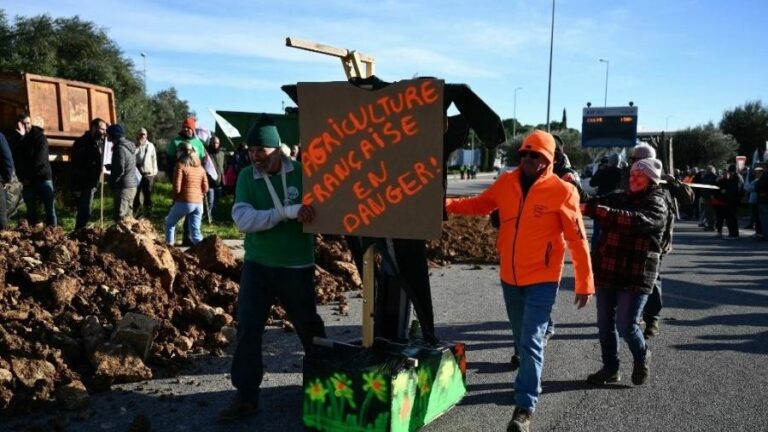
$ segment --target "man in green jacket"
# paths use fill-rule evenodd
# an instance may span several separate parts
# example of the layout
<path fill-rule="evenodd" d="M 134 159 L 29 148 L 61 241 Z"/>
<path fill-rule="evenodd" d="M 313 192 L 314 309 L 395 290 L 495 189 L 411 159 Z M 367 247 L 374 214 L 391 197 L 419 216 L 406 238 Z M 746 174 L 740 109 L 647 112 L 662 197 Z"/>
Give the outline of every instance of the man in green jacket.
<path fill-rule="evenodd" d="M 238 176 L 232 217 L 239 230 L 246 233 L 244 245 L 245 252 L 237 306 L 237 345 L 231 366 L 231 380 L 237 392 L 233 402 L 218 415 L 222 421 L 231 421 L 257 413 L 261 381 L 264 372 L 262 360 L 262 337 L 268 314 L 275 298 L 279 300 L 293 323 L 307 355 L 312 355 L 312 337 L 325 337 L 324 323 L 316 311 L 314 283 L 314 247 L 312 234 L 304 233 L 301 224 L 313 222 L 315 212 L 312 206 L 302 204 L 302 171 L 300 163 L 292 160 L 280 151 L 280 139 L 276 128 L 269 117 L 263 115 L 251 128 L 246 139 L 251 166 L 243 169 Z"/>

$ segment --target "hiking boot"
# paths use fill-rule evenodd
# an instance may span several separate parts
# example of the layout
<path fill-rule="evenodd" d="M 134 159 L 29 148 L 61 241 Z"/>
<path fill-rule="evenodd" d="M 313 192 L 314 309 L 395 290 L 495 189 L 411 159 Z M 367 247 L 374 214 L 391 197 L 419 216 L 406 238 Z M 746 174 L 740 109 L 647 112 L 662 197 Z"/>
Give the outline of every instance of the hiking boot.
<path fill-rule="evenodd" d="M 221 422 L 230 422 L 252 416 L 259 412 L 258 403 L 246 401 L 236 397 L 228 406 L 220 411 L 218 415 L 218 420 Z"/>
<path fill-rule="evenodd" d="M 660 330 L 659 325 L 659 320 L 655 318 L 654 319 L 650 319 L 646 321 L 646 327 L 645 325 L 644 336 L 646 340 L 650 338 L 658 335 Z"/>
<path fill-rule="evenodd" d="M 515 408 L 512 419 L 510 421 L 507 427 L 507 432 L 529 432 L 530 428 L 530 424 L 532 416 L 532 412 L 530 410 L 523 408 Z"/>
<path fill-rule="evenodd" d="M 520 366 L 520 359 L 519 355 L 515 354 L 513 354 L 510 360 L 510 364 L 513 371 L 517 370 Z"/>
<path fill-rule="evenodd" d="M 638 362 L 634 363 L 632 375 L 632 380 L 633 384 L 638 385 L 642 385 L 646 383 L 649 376 L 650 371 L 649 366 L 651 354 L 650 350 L 646 348 L 645 360 L 642 362 Z"/>
<path fill-rule="evenodd" d="M 600 385 L 615 384 L 620 382 L 621 378 L 617 370 L 612 372 L 604 367 L 598 371 L 588 376 L 587 379 L 588 383 L 595 385 Z"/>

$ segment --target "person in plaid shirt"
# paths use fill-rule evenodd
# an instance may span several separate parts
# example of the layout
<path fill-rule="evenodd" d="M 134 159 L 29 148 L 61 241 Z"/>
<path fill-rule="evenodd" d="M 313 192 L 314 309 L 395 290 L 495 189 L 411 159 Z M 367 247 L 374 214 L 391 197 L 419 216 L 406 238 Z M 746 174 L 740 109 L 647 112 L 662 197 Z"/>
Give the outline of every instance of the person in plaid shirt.
<path fill-rule="evenodd" d="M 600 223 L 603 230 L 592 256 L 593 268 L 596 288 L 598 325 L 603 367 L 587 379 L 590 384 L 601 385 L 620 382 L 618 349 L 620 335 L 627 343 L 634 359 L 632 380 L 635 385 L 644 384 L 648 379 L 650 353 L 638 322 L 659 271 L 664 245 L 664 232 L 671 220 L 669 201 L 660 185 L 662 164 L 658 159 L 648 158 L 635 162 L 631 167 L 628 190 L 590 199 L 582 205 L 582 212 Z"/>

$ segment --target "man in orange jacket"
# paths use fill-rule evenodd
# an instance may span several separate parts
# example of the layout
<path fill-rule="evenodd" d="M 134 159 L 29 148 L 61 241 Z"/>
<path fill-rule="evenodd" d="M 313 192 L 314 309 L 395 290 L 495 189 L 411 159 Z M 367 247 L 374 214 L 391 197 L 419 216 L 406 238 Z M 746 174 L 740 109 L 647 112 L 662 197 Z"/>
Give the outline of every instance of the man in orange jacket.
<path fill-rule="evenodd" d="M 543 362 L 543 340 L 562 274 L 566 245 L 570 251 L 575 271 L 575 303 L 582 309 L 594 293 L 593 275 L 583 220 L 579 207 L 579 195 L 575 187 L 553 174 L 555 142 L 551 134 L 536 130 L 525 138 L 519 152 L 521 160 L 519 169 L 501 175 L 492 186 L 476 197 L 460 199 L 449 199 L 446 206 L 447 212 L 471 215 L 486 215 L 495 209 L 499 210 L 500 224 L 497 245 L 500 258 L 500 273 L 504 299 L 521 363 L 514 385 L 516 402 L 513 417 L 508 426 L 508 431 L 528 431 L 532 415 L 538 400 Z"/>

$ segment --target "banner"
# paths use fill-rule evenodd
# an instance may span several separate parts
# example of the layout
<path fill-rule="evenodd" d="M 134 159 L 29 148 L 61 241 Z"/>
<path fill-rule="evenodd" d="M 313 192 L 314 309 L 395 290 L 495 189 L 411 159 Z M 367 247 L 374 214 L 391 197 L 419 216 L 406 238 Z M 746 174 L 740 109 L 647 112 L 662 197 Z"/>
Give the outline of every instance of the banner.
<path fill-rule="evenodd" d="M 441 233 L 443 189 L 442 182 L 442 138 L 444 129 L 443 98 L 444 81 L 423 79 L 397 82 L 375 91 L 359 88 L 347 82 L 299 83 L 297 87 L 300 111 L 299 123 L 302 152 L 304 203 L 315 206 L 317 216 L 313 223 L 303 225 L 307 232 L 409 239 L 438 239 Z"/>

